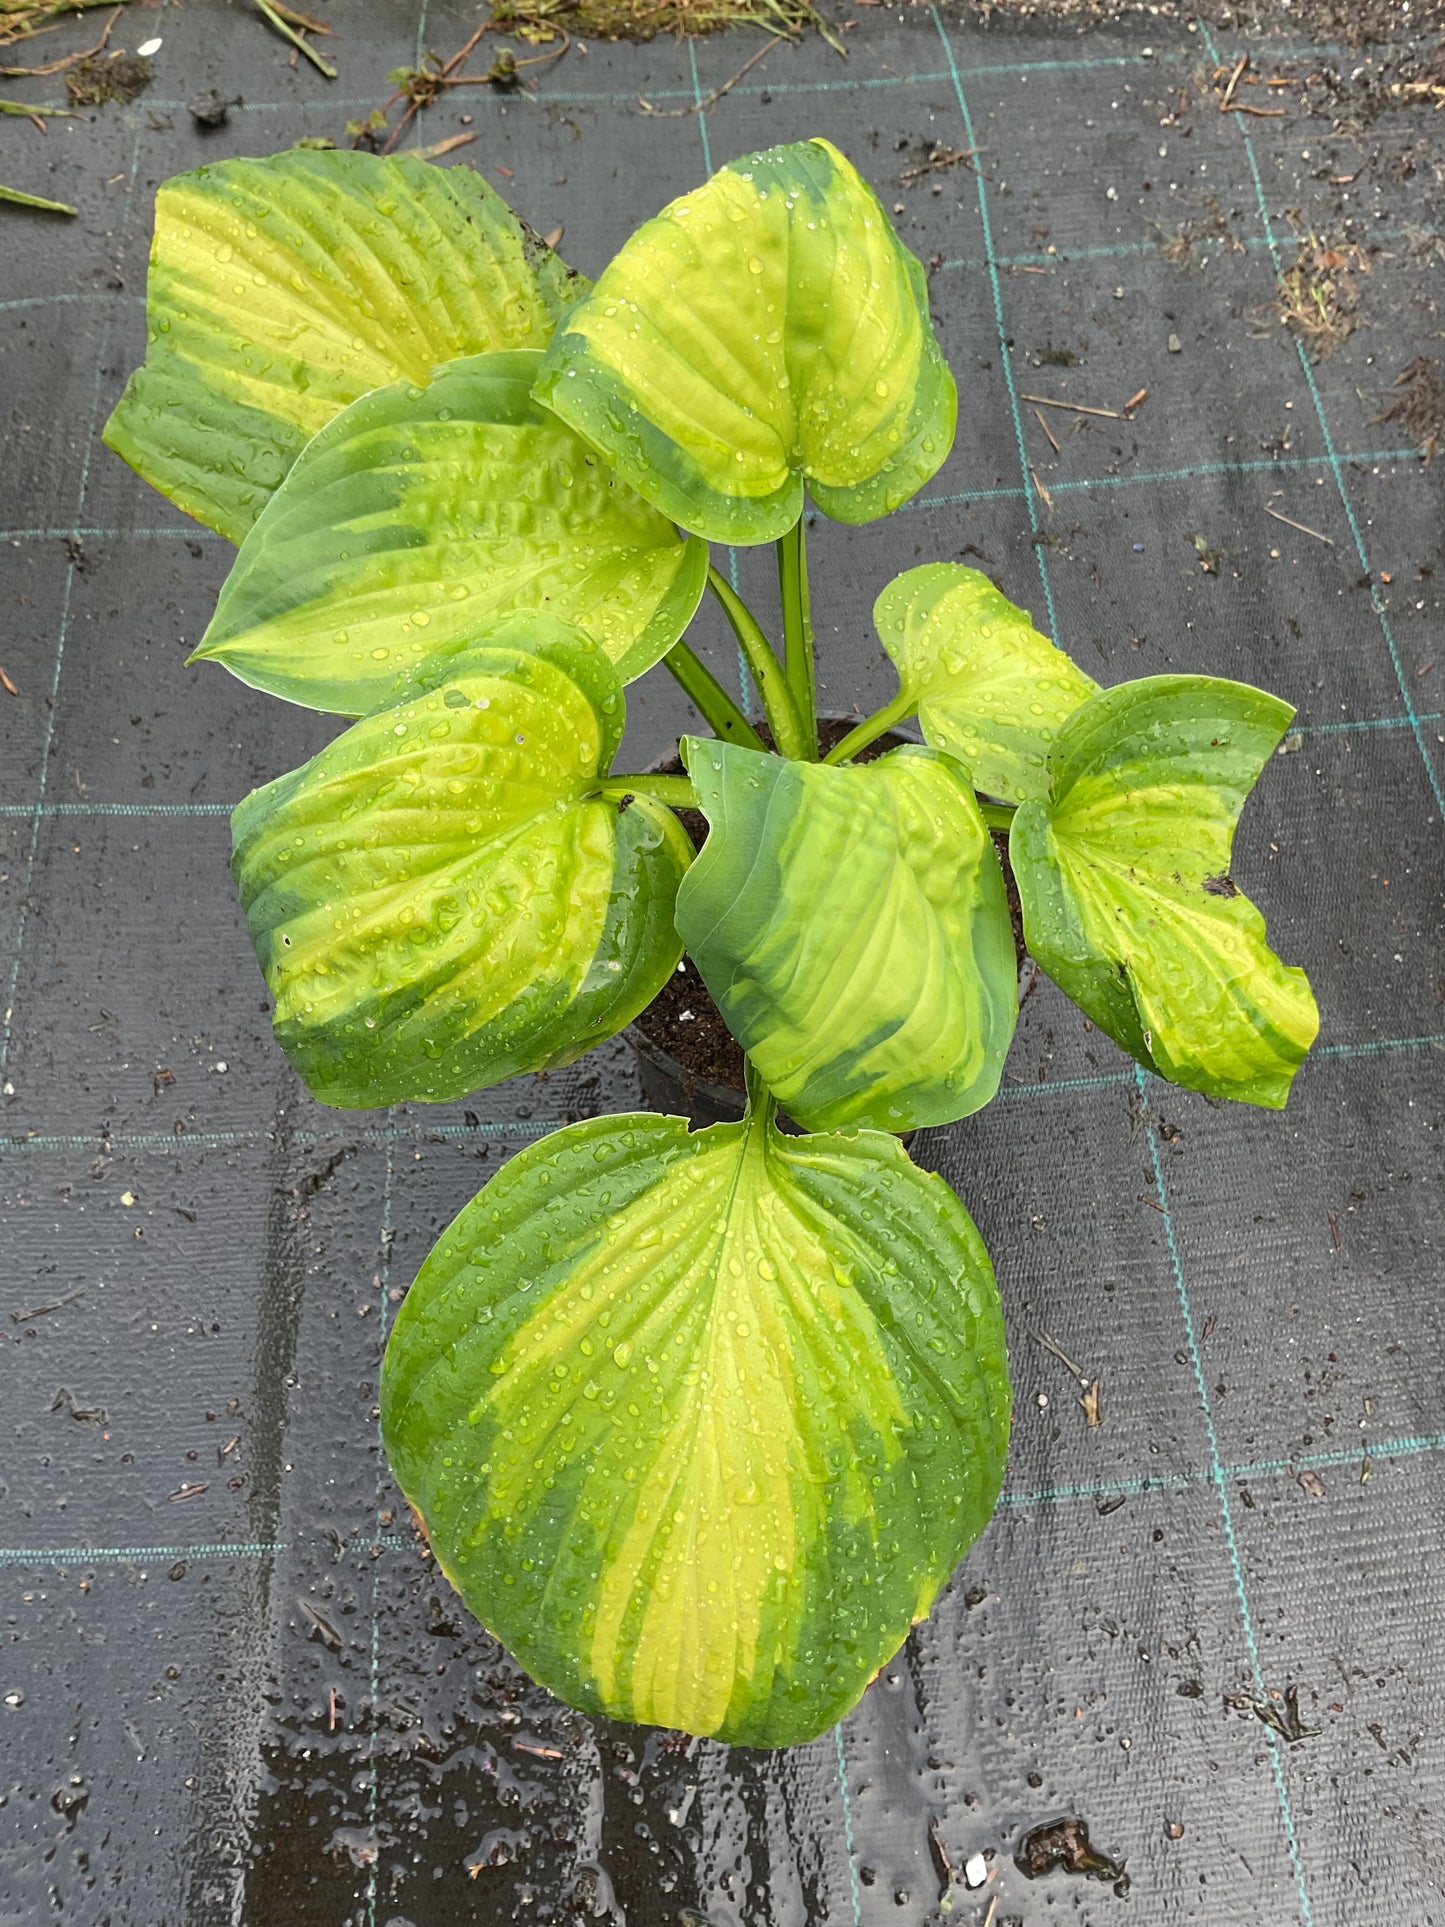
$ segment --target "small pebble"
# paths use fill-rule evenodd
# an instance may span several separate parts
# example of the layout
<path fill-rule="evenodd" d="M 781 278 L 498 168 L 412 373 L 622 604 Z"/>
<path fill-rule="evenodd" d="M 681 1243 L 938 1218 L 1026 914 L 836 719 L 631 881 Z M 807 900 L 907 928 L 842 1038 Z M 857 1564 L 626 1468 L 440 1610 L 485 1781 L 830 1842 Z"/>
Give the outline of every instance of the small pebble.
<path fill-rule="evenodd" d="M 187 103 L 188 110 L 197 124 L 204 127 L 215 128 L 226 124 L 230 106 L 238 103 L 228 99 L 217 90 L 213 88 L 194 97 Z"/>
<path fill-rule="evenodd" d="M 967 1886 L 972 1889 L 982 1886 L 987 1878 L 987 1862 L 982 1852 L 972 1855 L 964 1865 L 964 1879 Z"/>
<path fill-rule="evenodd" d="M 150 58 L 159 51 L 163 43 L 161 37 L 154 37 L 141 44 L 137 49 L 137 53 L 140 58 Z"/>
<path fill-rule="evenodd" d="M 1167 344 L 1168 353 L 1175 354 L 1182 352 L 1182 344 L 1179 337 L 1175 334 L 1171 333 L 1168 337 Z"/>

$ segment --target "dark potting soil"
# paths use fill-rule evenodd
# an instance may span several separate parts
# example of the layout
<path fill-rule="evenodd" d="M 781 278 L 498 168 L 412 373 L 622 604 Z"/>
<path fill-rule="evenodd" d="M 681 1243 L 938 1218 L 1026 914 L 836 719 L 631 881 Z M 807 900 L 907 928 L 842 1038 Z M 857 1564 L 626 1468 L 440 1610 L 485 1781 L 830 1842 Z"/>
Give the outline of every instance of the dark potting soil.
<path fill-rule="evenodd" d="M 744 1081 L 744 1057 L 690 957 L 685 956 L 652 1004 L 635 1021 L 638 1029 L 694 1077 L 741 1093 Z M 994 840 L 1004 874 L 1017 959 L 1021 968 L 1026 954 L 1018 892 L 1008 863 L 1006 834 L 995 831 Z M 842 739 L 858 718 L 821 718 L 819 738 L 825 751 Z M 677 812 L 696 848 L 701 849 L 708 833 L 708 821 L 701 811 L 685 810 Z M 860 752 L 857 762 L 869 762 L 909 740 L 890 732 Z M 681 774 L 684 767 L 676 754 L 656 765 L 660 773 Z"/>

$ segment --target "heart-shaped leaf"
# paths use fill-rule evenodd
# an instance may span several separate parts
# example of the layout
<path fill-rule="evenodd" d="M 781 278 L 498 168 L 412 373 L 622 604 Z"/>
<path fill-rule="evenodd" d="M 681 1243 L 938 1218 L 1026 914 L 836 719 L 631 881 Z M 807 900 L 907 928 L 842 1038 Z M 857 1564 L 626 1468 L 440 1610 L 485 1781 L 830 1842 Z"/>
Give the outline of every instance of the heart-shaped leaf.
<path fill-rule="evenodd" d="M 1053 750 L 1053 797 L 1021 805 L 1014 818 L 1009 844 L 1029 947 L 1038 961 L 1083 1010 L 1141 1063 L 1176 1083 L 1214 1095 L 1279 1108 L 1318 1030 L 1318 1012 L 1304 971 L 1284 966 L 1266 943 L 1264 918 L 1228 875 L 1234 828 L 1245 800 L 1294 713 L 1288 703 L 1247 685 L 1200 676 L 1157 676 L 1120 685 L 1093 698 L 1067 722 Z"/>
<path fill-rule="evenodd" d="M 786 1139 L 761 1117 L 689 1135 L 685 1120 L 638 1114 L 577 1123 L 515 1156 L 444 1233 L 403 1303 L 387 1350 L 381 1392 L 383 1433 L 394 1470 L 453 1586 L 537 1680 L 580 1709 L 746 1744 L 776 1747 L 810 1740 L 845 1713 L 919 1619 L 987 1520 L 1002 1478 L 1010 1399 L 998 1296 L 987 1254 L 967 1213 L 940 1177 L 919 1172 L 896 1142 L 877 1132 Z"/>
<path fill-rule="evenodd" d="M 613 667 L 595 642 L 547 616 L 508 617 L 449 660 L 434 662 L 399 699 L 355 724 L 308 764 L 247 797 L 233 814 L 234 866 L 254 946 L 274 997 L 276 1037 L 318 1098 L 341 1107 L 452 1099 L 516 1074 L 566 1063 L 620 1029 L 654 998 L 682 954 L 672 923 L 676 888 L 692 852 L 683 829 L 667 809 L 640 795 L 624 809 L 594 793 L 622 734 L 625 701 Z"/>
<path fill-rule="evenodd" d="M 783 1107 L 809 1130 L 861 1123 L 894 1132 L 954 1120 L 987 1104 L 997 1087 L 1017 1014 L 1015 953 L 1001 869 L 991 838 L 960 766 L 938 751 L 907 746 L 866 765 L 839 768 L 785 760 L 709 739 L 688 739 L 683 753 L 711 833 L 678 894 L 677 928 L 729 1027 Z"/>
<path fill-rule="evenodd" d="M 1034 628 L 1026 612 L 1011 604 L 979 570 L 939 562 L 913 568 L 892 581 L 875 602 L 874 622 L 929 743 L 957 757 L 969 770 L 977 789 L 1012 802 L 1048 794 L 1048 753 L 1068 716 L 1098 690 L 1098 685 Z"/>
<path fill-rule="evenodd" d="M 548 351 L 537 393 L 672 520 L 709 538 L 743 544 L 775 539 L 798 521 L 805 483 L 816 505 L 833 519 L 856 524 L 889 513 L 940 467 L 952 446 L 957 392 L 930 328 L 925 271 L 899 241 L 872 189 L 828 141 L 813 140 L 746 156 L 639 228 L 604 272 L 592 295 L 570 312 Z"/>
<path fill-rule="evenodd" d="M 220 161 L 166 181 L 158 195 L 148 288 L 148 350 L 105 428 L 106 443 L 179 507 L 238 543 L 309 438 L 349 402 L 398 378 L 422 382 L 439 362 L 490 350 L 545 345 L 561 312 L 591 284 L 567 270 L 476 173 L 464 166 L 445 171 L 406 156 L 380 158 L 359 152 L 295 150 L 264 159 Z"/>
<path fill-rule="evenodd" d="M 601 643 L 625 683 L 652 666 L 684 631 L 707 584 L 707 545 L 679 534 L 565 426 L 529 399 L 541 352 L 518 350 L 458 360 L 439 369 L 427 387 L 396 383 L 355 402 L 310 441 L 244 541 L 196 657 L 218 659 L 242 680 L 293 701 L 354 715 L 372 708 L 405 670 L 498 615 L 533 608 L 575 623 Z"/>

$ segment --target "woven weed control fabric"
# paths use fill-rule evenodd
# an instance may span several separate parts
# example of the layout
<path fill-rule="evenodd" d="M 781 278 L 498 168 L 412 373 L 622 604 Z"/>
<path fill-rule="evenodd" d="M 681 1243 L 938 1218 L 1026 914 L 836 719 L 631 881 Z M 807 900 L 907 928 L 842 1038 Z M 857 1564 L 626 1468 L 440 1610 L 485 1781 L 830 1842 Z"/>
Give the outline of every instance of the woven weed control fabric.
<path fill-rule="evenodd" d="M 479 16 L 435 2 L 349 7 L 330 84 L 239 5 L 123 14 L 116 44 L 163 37 L 148 92 L 49 126 L 0 122 L 0 179 L 79 206 L 72 222 L 0 207 L 0 1011 L 0 1185 L 5 1216 L 0 1921 L 131 1924 L 585 1922 L 823 1927 L 1059 1921 L 1393 1927 L 1444 1922 L 1445 1355 L 1439 1318 L 1445 1027 L 1441 839 L 1445 754 L 1441 491 L 1417 425 L 1388 414 L 1396 371 L 1439 354 L 1442 270 L 1427 99 L 1345 139 L 1268 77 L 1308 77 L 1338 53 L 1177 24 L 1012 29 L 860 7 L 846 62 L 820 40 L 778 47 L 716 101 L 758 40 L 576 47 L 521 96 L 472 87 L 425 117 L 417 141 L 476 133 L 446 164 L 475 166 L 594 275 L 636 224 L 727 157 L 817 132 L 848 150 L 929 268 L 934 317 L 963 399 L 955 453 L 929 488 L 892 522 L 812 530 L 824 704 L 870 708 L 892 690 L 867 614 L 882 583 L 919 559 L 984 568 L 1103 683 L 1175 668 L 1258 681 L 1298 705 L 1298 720 L 1244 816 L 1235 872 L 1318 989 L 1324 1031 L 1283 1114 L 1217 1107 L 1141 1076 L 1046 983 L 1027 1001 L 997 1104 L 915 1147 L 965 1198 L 994 1255 L 1009 1324 L 1017 1411 L 1004 1503 L 935 1611 L 839 1730 L 774 1756 L 586 1721 L 538 1693 L 462 1610 L 413 1532 L 376 1440 L 377 1371 L 388 1321 L 437 1232 L 507 1156 L 560 1121 L 639 1101 L 626 1044 L 460 1104 L 349 1115 L 316 1106 L 286 1070 L 227 870 L 230 805 L 323 744 L 337 725 L 182 662 L 204 627 L 232 551 L 169 508 L 99 444 L 99 429 L 145 342 L 145 269 L 156 183 L 207 158 L 268 153 L 365 115 L 421 46 L 453 52 Z M 1075 1816 L 1127 1876 L 1024 1875 L 1014 1859 L 1031 1828 Z M 630 768 L 697 721 L 665 678 L 630 690 Z M 736 557 L 743 592 L 776 617 L 771 555 Z M 91 15 L 16 53 L 28 65 L 93 39 Z M 1301 339 L 1281 322 L 1280 276 L 1329 331 Z M 184 104 L 208 87 L 245 101 L 206 133 Z M 1248 113 L 1219 111 L 1224 75 L 1249 51 Z M 723 676 L 737 661 L 710 609 L 694 633 Z M 1097 1426 L 1061 1353 L 1097 1388 Z"/>

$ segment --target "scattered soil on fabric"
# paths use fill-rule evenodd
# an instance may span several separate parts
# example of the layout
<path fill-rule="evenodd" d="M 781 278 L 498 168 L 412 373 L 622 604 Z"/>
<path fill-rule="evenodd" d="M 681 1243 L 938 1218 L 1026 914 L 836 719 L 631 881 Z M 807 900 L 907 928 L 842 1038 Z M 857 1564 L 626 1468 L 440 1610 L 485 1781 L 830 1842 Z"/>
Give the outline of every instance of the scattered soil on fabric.
<path fill-rule="evenodd" d="M 1312 37 L 1344 41 L 1352 45 L 1409 37 L 1416 40 L 1445 25 L 1445 0 L 1366 0 L 1295 0 L 1287 9 L 1275 0 L 1122 0 L 943 0 L 944 13 L 1002 23 L 1033 19 L 1046 21 L 1071 20 L 1082 26 L 1139 17 L 1144 23 L 1203 21 L 1226 32 L 1286 30 L 1295 38 Z"/>
<path fill-rule="evenodd" d="M 1376 419 L 1380 423 L 1400 421 L 1409 435 L 1419 443 L 1422 455 L 1427 465 L 1438 452 L 1445 437 L 1445 379 L 1441 379 L 1441 360 L 1418 357 L 1400 371 L 1393 384 L 1395 398 Z"/>
<path fill-rule="evenodd" d="M 635 1021 L 637 1028 L 696 1078 L 741 1093 L 744 1080 L 743 1054 L 725 1023 L 690 957 L 685 958 L 654 1001 Z M 993 833 L 1005 879 L 1016 955 L 1021 968 L 1026 953 L 1018 893 L 1007 859 L 1007 834 Z M 700 811 L 684 810 L 677 812 L 696 848 L 701 849 L 708 832 L 707 819 Z M 851 718 L 821 720 L 820 740 L 827 751 L 859 720 Z M 890 733 L 860 752 L 857 762 L 868 762 L 909 740 Z M 682 774 L 681 759 L 675 755 L 656 765 L 659 773 Z"/>
<path fill-rule="evenodd" d="M 66 91 L 74 104 L 84 106 L 98 106 L 110 103 L 129 104 L 145 91 L 156 75 L 151 60 L 120 51 L 114 53 L 97 55 L 80 62 L 65 74 Z"/>

